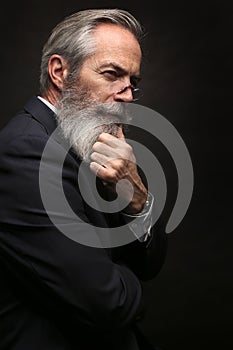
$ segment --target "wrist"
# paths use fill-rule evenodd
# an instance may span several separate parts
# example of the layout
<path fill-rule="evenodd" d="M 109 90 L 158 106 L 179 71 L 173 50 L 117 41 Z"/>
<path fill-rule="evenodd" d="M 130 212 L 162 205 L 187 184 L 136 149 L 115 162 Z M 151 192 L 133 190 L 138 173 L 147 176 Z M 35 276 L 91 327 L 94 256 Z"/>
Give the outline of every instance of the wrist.
<path fill-rule="evenodd" d="M 141 215 L 145 212 L 147 212 L 149 206 L 151 201 L 150 199 L 151 195 L 150 194 L 146 192 L 142 200 L 142 196 L 141 198 L 137 200 L 137 198 L 133 199 L 129 205 L 125 208 L 123 212 L 129 215 L 133 215 L 138 216 L 136 215 Z"/>

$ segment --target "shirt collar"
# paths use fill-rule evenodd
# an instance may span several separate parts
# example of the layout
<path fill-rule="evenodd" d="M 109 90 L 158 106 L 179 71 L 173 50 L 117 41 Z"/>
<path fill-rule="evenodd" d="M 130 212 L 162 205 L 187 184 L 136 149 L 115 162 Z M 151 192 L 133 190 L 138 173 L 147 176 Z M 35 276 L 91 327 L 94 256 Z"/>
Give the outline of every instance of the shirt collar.
<path fill-rule="evenodd" d="M 40 96 L 37 96 L 38 100 L 39 99 L 45 104 L 55 113 L 56 113 L 56 109 L 54 105 L 53 105 L 48 101 Z"/>

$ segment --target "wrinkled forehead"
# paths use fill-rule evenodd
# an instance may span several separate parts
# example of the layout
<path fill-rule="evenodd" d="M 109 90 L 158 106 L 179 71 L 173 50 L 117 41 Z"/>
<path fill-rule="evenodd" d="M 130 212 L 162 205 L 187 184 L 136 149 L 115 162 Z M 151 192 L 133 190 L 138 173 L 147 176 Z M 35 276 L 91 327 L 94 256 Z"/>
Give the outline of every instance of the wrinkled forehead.
<path fill-rule="evenodd" d="M 117 63 L 119 66 L 128 71 L 138 72 L 140 68 L 142 54 L 141 50 L 140 45 L 134 35 L 128 30 L 120 26 L 111 24 L 101 24 L 94 30 L 93 36 L 95 43 L 95 51 L 94 58 L 99 61 L 101 65 L 106 64 L 113 62 Z"/>

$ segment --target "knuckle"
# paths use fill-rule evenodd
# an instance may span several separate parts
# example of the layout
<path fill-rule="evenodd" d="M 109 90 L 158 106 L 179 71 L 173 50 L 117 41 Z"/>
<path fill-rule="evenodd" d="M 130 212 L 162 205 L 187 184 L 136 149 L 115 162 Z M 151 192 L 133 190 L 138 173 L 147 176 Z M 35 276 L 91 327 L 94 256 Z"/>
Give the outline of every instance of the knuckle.
<path fill-rule="evenodd" d="M 133 151 L 132 146 L 127 143 L 125 143 L 125 147 L 124 147 L 126 155 L 127 154 L 131 154 Z"/>
<path fill-rule="evenodd" d="M 92 148 L 94 152 L 98 150 L 101 143 L 98 141 L 96 142 L 95 142 Z"/>
<path fill-rule="evenodd" d="M 125 165 L 125 160 L 121 158 L 122 159 L 118 159 L 118 164 L 117 162 L 118 168 L 118 169 L 122 169 Z"/>
<path fill-rule="evenodd" d="M 129 153 L 132 153 L 133 151 L 133 150 L 132 146 L 126 143 L 126 148 Z"/>
<path fill-rule="evenodd" d="M 125 160 L 122 158 L 117 158 L 113 160 L 111 164 L 111 166 L 116 170 L 114 171 L 119 171 L 123 168 L 125 164 Z"/>
<path fill-rule="evenodd" d="M 130 145 L 126 144 L 126 147 L 125 145 L 123 152 L 122 150 L 121 158 L 125 160 L 127 160 L 131 159 L 133 152 L 132 147 Z"/>
<path fill-rule="evenodd" d="M 109 180 L 112 182 L 116 183 L 118 180 L 118 172 L 117 171 L 113 169 L 109 174 Z"/>
<path fill-rule="evenodd" d="M 94 151 L 90 156 L 91 160 L 95 160 L 97 156 L 97 152 Z"/>

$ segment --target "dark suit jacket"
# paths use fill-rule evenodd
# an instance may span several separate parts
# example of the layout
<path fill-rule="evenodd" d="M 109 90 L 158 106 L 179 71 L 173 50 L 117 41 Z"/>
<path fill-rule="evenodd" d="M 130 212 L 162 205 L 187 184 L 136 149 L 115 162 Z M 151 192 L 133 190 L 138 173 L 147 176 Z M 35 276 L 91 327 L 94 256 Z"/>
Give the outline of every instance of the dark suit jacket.
<path fill-rule="evenodd" d="M 34 96 L 26 105 L 6 126 L 0 133 L 0 275 L 1 282 L 0 295 L 0 350 L 61 350 L 108 349 L 129 350 L 146 349 L 146 343 L 140 335 L 136 325 L 143 313 L 145 306 L 143 300 L 142 281 L 155 277 L 162 267 L 166 251 L 166 233 L 156 224 L 153 228 L 153 237 L 148 246 L 135 240 L 128 244 L 114 248 L 100 248 L 81 244 L 69 238 L 57 229 L 47 214 L 42 202 L 39 187 L 39 169 L 41 156 L 47 141 L 57 126 L 53 112 Z M 96 225 L 103 227 L 116 226 L 121 220 L 121 214 L 105 214 L 86 205 L 78 188 L 77 175 L 80 163 L 71 150 L 65 160 L 63 170 L 63 187 L 65 195 L 74 212 L 82 219 L 76 223 L 77 233 L 86 234 L 82 221 L 93 224 L 93 232 Z M 48 180 L 56 188 L 56 176 L 52 175 Z M 55 147 L 60 152 L 62 145 L 55 142 Z M 61 214 L 61 223 L 66 224 L 66 218 Z"/>

